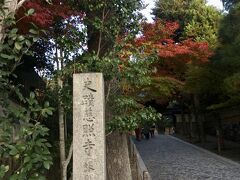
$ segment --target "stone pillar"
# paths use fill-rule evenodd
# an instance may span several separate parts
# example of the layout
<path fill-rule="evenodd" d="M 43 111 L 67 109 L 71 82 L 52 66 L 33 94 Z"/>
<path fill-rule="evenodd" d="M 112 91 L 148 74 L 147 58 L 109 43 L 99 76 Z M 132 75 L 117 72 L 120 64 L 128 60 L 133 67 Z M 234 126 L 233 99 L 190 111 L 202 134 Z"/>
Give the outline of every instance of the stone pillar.
<path fill-rule="evenodd" d="M 81 74 L 74 74 L 73 77 L 73 180 L 106 180 L 106 158 L 105 135 L 105 120 L 104 116 L 105 112 L 104 103 L 105 98 L 104 95 L 104 82 L 102 73 L 83 73 Z"/>

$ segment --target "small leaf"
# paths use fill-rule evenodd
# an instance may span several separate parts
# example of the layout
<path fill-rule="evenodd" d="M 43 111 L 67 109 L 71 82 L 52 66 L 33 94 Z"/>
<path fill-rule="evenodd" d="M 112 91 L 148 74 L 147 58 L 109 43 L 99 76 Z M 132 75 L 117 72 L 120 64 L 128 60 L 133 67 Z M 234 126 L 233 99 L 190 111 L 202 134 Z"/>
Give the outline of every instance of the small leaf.
<path fill-rule="evenodd" d="M 9 153 L 10 155 L 15 156 L 18 152 L 18 151 L 15 147 L 11 149 Z"/>
<path fill-rule="evenodd" d="M 8 60 L 13 59 L 15 58 L 13 55 L 1 54 L 0 55 L 1 57 L 6 59 L 10 59 Z"/>
<path fill-rule="evenodd" d="M 24 158 L 24 163 L 26 163 L 30 161 L 32 159 L 28 156 Z"/>
<path fill-rule="evenodd" d="M 20 41 L 23 41 L 25 39 L 24 36 L 20 35 L 20 37 L 19 35 L 17 39 Z"/>
<path fill-rule="evenodd" d="M 49 161 L 44 161 L 44 163 L 43 164 L 45 168 L 49 170 L 50 169 L 50 165 Z"/>
<path fill-rule="evenodd" d="M 29 47 L 33 44 L 28 40 L 26 40 L 25 42 L 28 47 Z"/>
<path fill-rule="evenodd" d="M 19 31 L 18 30 L 17 28 L 13 28 L 10 32 L 11 34 L 15 34 Z"/>
<path fill-rule="evenodd" d="M 30 98 L 33 99 L 35 98 L 35 93 L 31 92 L 30 94 Z"/>
<path fill-rule="evenodd" d="M 35 10 L 31 8 L 31 9 L 28 10 L 27 15 L 32 15 L 33 14 Z"/>
<path fill-rule="evenodd" d="M 53 146 L 49 143 L 45 143 L 45 144 L 47 147 L 51 147 Z"/>
<path fill-rule="evenodd" d="M 32 29 L 30 29 L 29 32 L 33 34 L 36 34 L 37 36 L 38 32 L 36 30 Z"/>
<path fill-rule="evenodd" d="M 9 170 L 9 166 L 7 166 L 9 165 L 5 166 L 5 172 L 8 172 Z"/>
<path fill-rule="evenodd" d="M 16 49 L 19 50 L 21 50 L 22 46 L 19 42 L 15 42 L 15 44 L 14 44 Z"/>
<path fill-rule="evenodd" d="M 49 107 L 49 102 L 47 100 L 44 104 L 44 107 Z"/>
<path fill-rule="evenodd" d="M 45 112 L 49 115 L 53 115 L 53 113 L 50 109 L 46 109 Z"/>
<path fill-rule="evenodd" d="M 38 38 L 36 37 L 34 37 L 33 40 L 33 42 L 37 42 Z"/>

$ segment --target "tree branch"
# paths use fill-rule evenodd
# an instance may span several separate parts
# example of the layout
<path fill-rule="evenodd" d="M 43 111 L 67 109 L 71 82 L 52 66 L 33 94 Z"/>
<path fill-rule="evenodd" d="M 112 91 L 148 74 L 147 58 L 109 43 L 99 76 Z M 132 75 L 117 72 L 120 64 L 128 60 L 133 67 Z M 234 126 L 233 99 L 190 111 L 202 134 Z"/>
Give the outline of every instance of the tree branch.
<path fill-rule="evenodd" d="M 71 144 L 68 154 L 68 156 L 65 162 L 65 166 L 69 166 L 68 165 L 70 162 L 73 152 L 73 142 L 71 142 Z"/>
<path fill-rule="evenodd" d="M 102 29 L 104 25 L 105 15 L 105 6 L 102 13 L 102 26 L 100 30 L 100 32 L 98 44 L 97 56 L 99 56 L 101 48 L 102 38 Z"/>
<path fill-rule="evenodd" d="M 109 132 L 109 133 L 105 135 L 106 137 L 113 133 L 113 131 Z"/>
<path fill-rule="evenodd" d="M 108 86 L 108 88 L 106 98 L 106 102 L 110 101 L 109 100 L 109 98 L 111 87 L 111 81 L 110 79 Z"/>
<path fill-rule="evenodd" d="M 73 152 L 73 142 L 72 140 L 71 144 L 68 154 L 68 155 L 67 159 L 63 162 L 62 173 L 62 179 L 60 180 L 67 180 L 67 168 L 70 162 Z"/>
<path fill-rule="evenodd" d="M 27 0 L 20 0 L 20 1 L 17 5 L 16 10 L 20 8 L 26 1 L 29 1 Z"/>

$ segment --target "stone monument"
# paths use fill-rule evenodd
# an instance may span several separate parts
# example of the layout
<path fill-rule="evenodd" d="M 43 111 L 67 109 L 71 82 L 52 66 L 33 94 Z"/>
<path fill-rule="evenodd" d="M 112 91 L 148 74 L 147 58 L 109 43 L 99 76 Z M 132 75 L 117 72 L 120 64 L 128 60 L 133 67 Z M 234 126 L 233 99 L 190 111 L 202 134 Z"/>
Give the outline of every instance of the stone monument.
<path fill-rule="evenodd" d="M 83 73 L 79 74 L 74 74 L 73 77 L 73 180 L 106 180 L 106 157 L 105 136 L 104 99 L 104 82 L 102 73 Z"/>

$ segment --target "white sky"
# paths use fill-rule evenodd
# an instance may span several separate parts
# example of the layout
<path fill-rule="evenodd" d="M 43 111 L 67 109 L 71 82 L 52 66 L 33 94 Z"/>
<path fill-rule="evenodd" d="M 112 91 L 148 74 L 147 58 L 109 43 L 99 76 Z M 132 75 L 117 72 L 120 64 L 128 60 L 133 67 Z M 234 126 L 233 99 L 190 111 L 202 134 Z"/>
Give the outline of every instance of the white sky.
<path fill-rule="evenodd" d="M 141 11 L 146 18 L 147 18 L 148 22 L 152 22 L 153 21 L 152 19 L 151 10 L 154 6 L 155 2 L 154 4 L 155 0 L 143 0 L 144 4 L 149 5 L 146 7 L 147 8 Z M 217 8 L 222 10 L 223 8 L 221 0 L 207 0 L 209 5 L 213 5 L 213 6 L 217 7 Z"/>

